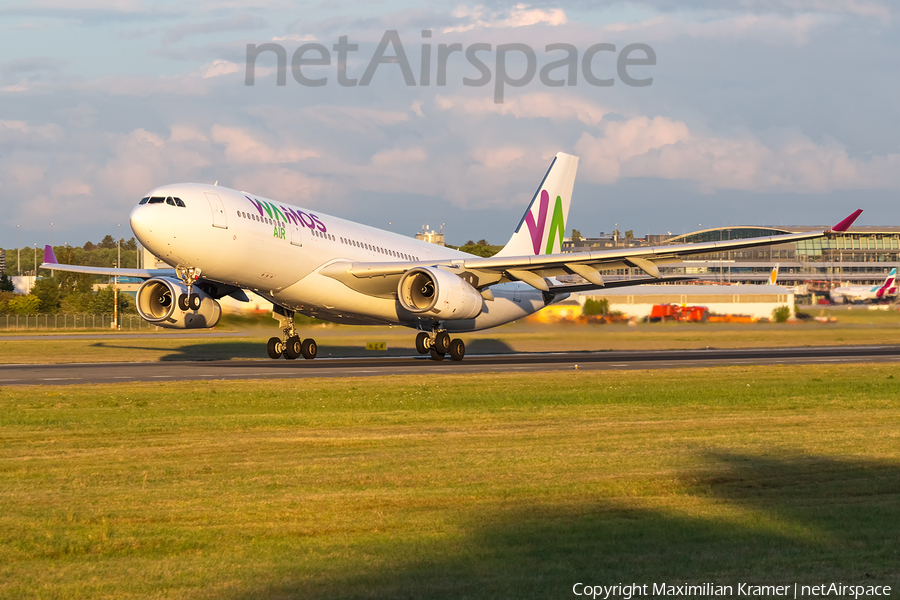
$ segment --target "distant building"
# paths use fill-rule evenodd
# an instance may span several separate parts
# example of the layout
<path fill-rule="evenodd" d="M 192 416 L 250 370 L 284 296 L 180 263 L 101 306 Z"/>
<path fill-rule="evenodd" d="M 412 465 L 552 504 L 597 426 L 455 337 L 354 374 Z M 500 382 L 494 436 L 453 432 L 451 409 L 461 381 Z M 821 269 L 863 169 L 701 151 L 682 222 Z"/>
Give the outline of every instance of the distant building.
<path fill-rule="evenodd" d="M 443 246 L 445 245 L 444 240 L 443 224 L 442 223 L 440 231 L 428 230 L 429 225 L 423 225 L 423 230 L 415 235 L 415 239 L 422 241 L 424 241 L 438 245 Z"/>
<path fill-rule="evenodd" d="M 599 290 L 585 294 L 589 298 L 596 300 L 604 299 L 608 300 L 610 310 L 619 311 L 629 317 L 642 318 L 649 316 L 654 305 L 670 303 L 689 306 L 706 306 L 713 314 L 728 315 L 745 315 L 754 318 L 771 318 L 774 310 L 782 306 L 788 306 L 793 314 L 794 310 L 794 294 L 789 290 L 777 285 L 754 285 L 732 286 L 711 285 L 707 286 L 685 285 L 671 285 L 669 286 L 639 286 L 618 288 L 607 290 Z"/>
<path fill-rule="evenodd" d="M 699 254 L 681 263 L 662 266 L 660 270 L 664 277 L 688 276 L 711 282 L 753 284 L 765 284 L 774 266 L 779 265 L 778 285 L 808 289 L 809 293 L 822 294 L 842 284 L 859 285 L 873 285 L 882 283 L 890 269 L 900 265 L 900 226 L 861 227 L 851 227 L 848 232 L 830 237 L 735 251 Z M 602 251 L 618 248 L 720 241 L 821 230 L 827 226 L 794 226 L 786 227 L 742 226 L 714 228 L 676 236 L 670 234 L 654 235 L 628 240 L 621 236 L 601 233 L 600 237 L 563 241 L 562 252 Z M 620 268 L 601 272 L 605 275 L 636 277 L 644 275 L 639 268 Z"/>
<path fill-rule="evenodd" d="M 0 250 L 0 273 L 5 272 L 6 266 L 5 250 Z"/>

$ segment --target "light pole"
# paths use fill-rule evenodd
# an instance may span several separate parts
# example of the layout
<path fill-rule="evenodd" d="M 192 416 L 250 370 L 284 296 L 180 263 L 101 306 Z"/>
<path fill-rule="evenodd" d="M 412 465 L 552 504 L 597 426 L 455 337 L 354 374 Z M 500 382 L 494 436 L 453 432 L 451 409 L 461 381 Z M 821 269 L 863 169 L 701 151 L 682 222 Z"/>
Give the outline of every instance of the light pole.
<path fill-rule="evenodd" d="M 17 224 L 17 276 L 21 276 L 21 253 L 20 232 L 20 225 Z"/>
<path fill-rule="evenodd" d="M 36 243 L 33 244 L 34 248 L 34 275 L 36 281 L 37 275 L 37 250 Z"/>
<path fill-rule="evenodd" d="M 117 331 L 118 329 L 118 277 L 116 273 L 114 276 L 114 327 Z M 120 242 L 121 238 L 119 234 L 120 232 L 120 224 L 117 224 L 117 257 L 116 268 L 119 269 L 121 262 Z"/>
<path fill-rule="evenodd" d="M 51 222 L 51 249 L 53 249 L 53 241 L 54 237 L 53 233 L 54 229 L 54 224 L 55 223 Z M 51 269 L 51 278 L 55 276 L 55 272 Z"/>

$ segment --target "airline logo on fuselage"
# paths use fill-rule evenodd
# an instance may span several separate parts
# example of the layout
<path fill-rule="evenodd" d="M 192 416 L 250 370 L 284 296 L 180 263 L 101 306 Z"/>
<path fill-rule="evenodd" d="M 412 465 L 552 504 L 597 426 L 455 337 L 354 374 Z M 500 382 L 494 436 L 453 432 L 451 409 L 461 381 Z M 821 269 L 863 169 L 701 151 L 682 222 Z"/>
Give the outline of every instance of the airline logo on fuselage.
<path fill-rule="evenodd" d="M 261 217 L 266 217 L 286 224 L 290 223 L 303 226 L 313 230 L 317 229 L 323 233 L 327 232 L 327 228 L 317 215 L 298 210 L 280 205 L 277 206 L 273 203 L 252 198 L 244 196 L 254 207 Z M 285 232 L 284 227 L 276 226 L 273 236 L 281 239 L 285 239 Z"/>

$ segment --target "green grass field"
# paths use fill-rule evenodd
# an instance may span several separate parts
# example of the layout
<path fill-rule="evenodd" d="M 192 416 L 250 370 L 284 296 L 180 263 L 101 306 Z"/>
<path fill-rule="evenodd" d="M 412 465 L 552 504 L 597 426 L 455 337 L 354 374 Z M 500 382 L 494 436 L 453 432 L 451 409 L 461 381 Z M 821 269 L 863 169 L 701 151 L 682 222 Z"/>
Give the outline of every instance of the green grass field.
<path fill-rule="evenodd" d="M 810 314 L 837 317 L 837 323 L 743 324 L 700 324 L 678 323 L 628 325 L 551 325 L 520 322 L 490 330 L 462 335 L 469 354 L 532 352 L 635 350 L 883 344 L 896 344 L 900 335 L 900 312 L 886 311 L 817 309 Z M 30 363 L 238 359 L 255 358 L 266 360 L 265 341 L 277 332 L 274 319 L 266 318 L 233 319 L 213 332 L 189 332 L 185 337 L 165 337 L 149 334 L 138 337 L 108 332 L 90 334 L 88 338 L 74 339 L 49 334 L 36 341 L 19 335 L 3 335 L 0 347 L 0 364 L 21 364 Z M 414 331 L 405 328 L 333 326 L 314 324 L 299 328 L 302 337 L 314 337 L 319 344 L 319 357 L 414 355 Z M 383 341 L 388 343 L 388 352 L 366 351 L 366 341 Z"/>
<path fill-rule="evenodd" d="M 573 583 L 665 582 L 854 583 L 900 584 L 900 376 L 895 365 L 848 365 L 827 367 L 742 367 L 696 370 L 474 375 L 325 380 L 171 383 L 0 389 L 0 598 L 570 598 Z"/>

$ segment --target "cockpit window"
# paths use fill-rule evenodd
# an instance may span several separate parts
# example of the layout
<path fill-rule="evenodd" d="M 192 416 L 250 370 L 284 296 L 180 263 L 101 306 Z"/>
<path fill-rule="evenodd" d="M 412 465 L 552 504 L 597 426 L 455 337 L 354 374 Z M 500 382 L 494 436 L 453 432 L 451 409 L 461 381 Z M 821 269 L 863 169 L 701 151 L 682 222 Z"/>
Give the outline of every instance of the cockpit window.
<path fill-rule="evenodd" d="M 151 197 L 148 202 L 148 204 L 160 204 L 165 202 L 165 197 Z"/>
<path fill-rule="evenodd" d="M 175 206 L 175 203 L 173 197 L 166 197 L 166 204 L 173 206 Z"/>
<path fill-rule="evenodd" d="M 149 199 L 149 197 L 144 197 L 146 198 L 142 198 L 138 205 L 142 205 L 147 203 Z"/>
<path fill-rule="evenodd" d="M 176 197 L 174 198 L 175 204 L 179 207 L 186 207 L 185 204 L 180 198 Z"/>

